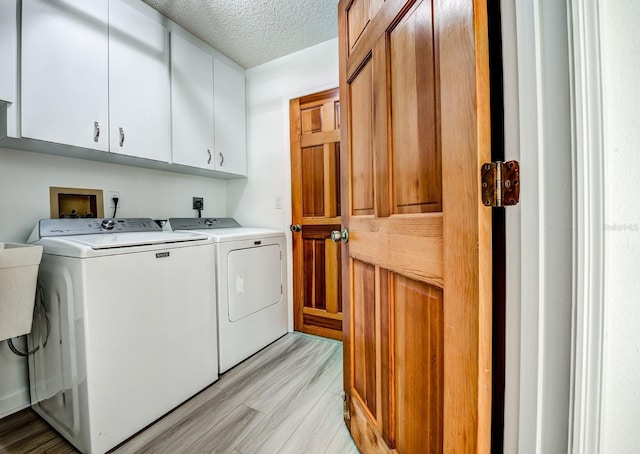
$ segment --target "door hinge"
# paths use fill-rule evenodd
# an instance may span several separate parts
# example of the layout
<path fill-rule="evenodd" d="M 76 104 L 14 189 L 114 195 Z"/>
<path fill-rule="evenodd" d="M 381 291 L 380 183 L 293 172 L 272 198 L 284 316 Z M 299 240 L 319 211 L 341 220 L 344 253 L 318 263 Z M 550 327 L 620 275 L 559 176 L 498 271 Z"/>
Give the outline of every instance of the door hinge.
<path fill-rule="evenodd" d="M 350 420 L 349 396 L 343 391 L 342 390 L 341 395 L 343 402 L 343 418 L 347 420 Z"/>
<path fill-rule="evenodd" d="M 485 206 L 490 207 L 499 207 L 516 205 L 519 201 L 519 165 L 518 161 L 511 160 L 506 162 L 498 161 L 483 164 L 481 170 L 482 194 L 482 201 Z"/>

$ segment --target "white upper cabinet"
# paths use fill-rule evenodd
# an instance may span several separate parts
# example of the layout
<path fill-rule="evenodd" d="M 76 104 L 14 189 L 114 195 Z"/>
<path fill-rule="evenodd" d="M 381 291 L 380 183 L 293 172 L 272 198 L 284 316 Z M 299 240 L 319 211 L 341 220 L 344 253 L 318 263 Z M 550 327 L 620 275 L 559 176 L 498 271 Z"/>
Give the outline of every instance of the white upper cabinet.
<path fill-rule="evenodd" d="M 22 2 L 21 128 L 23 137 L 105 151 L 108 151 L 108 0 L 29 0 Z"/>
<path fill-rule="evenodd" d="M 0 0 L 0 119 L 0 145 L 33 151 L 225 178 L 246 176 L 245 71 L 140 0 Z M 87 150 L 105 151 L 110 153 L 92 153 Z"/>
<path fill-rule="evenodd" d="M 162 24 L 163 17 L 141 3 L 124 0 L 109 0 L 109 92 L 110 152 L 165 162 L 170 160 L 171 145 L 169 51 L 169 32 Z M 149 13 L 140 11 L 142 7 L 148 8 Z"/>
<path fill-rule="evenodd" d="M 236 175 L 246 175 L 246 119 L 245 96 L 245 77 L 244 72 L 230 65 L 218 58 L 214 58 L 214 104 L 215 126 L 215 170 Z"/>
<path fill-rule="evenodd" d="M 172 163 L 212 170 L 214 169 L 214 91 L 213 56 L 202 49 L 176 33 L 171 33 L 171 89 L 172 111 Z"/>
<path fill-rule="evenodd" d="M 18 73 L 17 64 L 18 60 L 17 11 L 17 3 L 9 1 L 0 1 L 0 62 L 2 65 L 2 70 L 0 70 L 0 102 L 14 103 L 17 97 L 17 77 Z"/>

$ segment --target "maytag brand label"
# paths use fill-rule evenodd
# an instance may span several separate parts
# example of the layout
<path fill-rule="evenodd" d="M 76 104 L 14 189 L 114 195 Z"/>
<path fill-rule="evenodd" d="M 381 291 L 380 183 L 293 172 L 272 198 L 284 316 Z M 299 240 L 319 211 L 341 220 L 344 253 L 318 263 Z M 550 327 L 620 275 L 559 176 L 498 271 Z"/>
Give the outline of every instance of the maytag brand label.
<path fill-rule="evenodd" d="M 163 258 L 168 257 L 170 256 L 170 252 L 162 252 L 160 253 L 156 253 L 156 258 Z"/>

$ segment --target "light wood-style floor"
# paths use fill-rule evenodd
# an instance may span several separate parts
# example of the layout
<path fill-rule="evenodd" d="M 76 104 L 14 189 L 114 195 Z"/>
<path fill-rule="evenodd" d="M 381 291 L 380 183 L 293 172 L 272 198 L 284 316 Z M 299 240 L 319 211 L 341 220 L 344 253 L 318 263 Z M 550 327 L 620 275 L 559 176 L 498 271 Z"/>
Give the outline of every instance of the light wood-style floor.
<path fill-rule="evenodd" d="M 301 453 L 349 454 L 358 452 L 342 420 L 342 343 L 297 333 L 290 333 L 226 373 L 215 383 L 115 449 L 111 453 L 151 453 L 155 454 L 210 453 L 252 454 Z M 0 453 L 36 453 L 61 454 L 77 452 L 29 408 L 0 420 Z"/>

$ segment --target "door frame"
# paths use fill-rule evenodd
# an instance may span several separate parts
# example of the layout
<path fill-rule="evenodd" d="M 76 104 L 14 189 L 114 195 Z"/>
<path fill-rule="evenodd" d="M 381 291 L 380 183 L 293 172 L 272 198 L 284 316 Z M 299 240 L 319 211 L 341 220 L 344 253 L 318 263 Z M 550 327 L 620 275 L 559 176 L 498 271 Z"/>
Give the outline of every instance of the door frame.
<path fill-rule="evenodd" d="M 574 180 L 574 208 L 575 212 L 574 237 L 576 248 L 574 255 L 574 317 L 573 338 L 571 423 L 569 437 L 569 451 L 588 454 L 601 452 L 603 438 L 602 429 L 602 403 L 604 352 L 604 239 L 605 235 L 604 196 L 604 129 L 602 69 L 600 55 L 600 11 L 599 0 L 584 1 L 570 0 L 568 4 L 570 21 L 569 41 L 572 52 L 572 97 Z"/>
<path fill-rule="evenodd" d="M 544 453 L 545 439 L 566 444 L 566 452 L 599 453 L 601 426 L 602 355 L 604 226 L 603 203 L 604 188 L 602 170 L 603 159 L 600 52 L 598 22 L 598 0 L 583 2 L 573 0 L 554 8 L 535 0 L 512 1 L 501 0 L 503 33 L 505 121 L 505 159 L 517 159 L 521 161 L 522 194 L 521 205 L 507 211 L 507 287 L 505 423 L 504 452 Z M 557 209 L 571 214 L 571 241 L 556 250 L 549 250 L 551 236 L 544 233 L 548 221 L 543 215 L 551 205 L 558 205 Z M 545 289 L 570 295 L 571 319 L 557 325 L 545 322 Z M 562 339 L 564 349 L 561 357 L 571 369 L 568 381 L 544 375 L 548 357 L 545 346 Z M 542 120 L 550 104 L 559 98 L 568 111 L 570 123 L 564 133 L 543 128 Z M 569 140 L 570 164 L 559 173 L 548 173 L 544 163 L 554 158 L 547 144 L 553 143 L 555 131 L 555 140 Z M 569 416 L 569 424 L 542 427 L 542 421 L 558 393 L 567 401 L 560 416 Z M 567 43 L 568 54 L 565 64 L 554 72 L 545 71 L 544 62 L 558 58 L 561 52 L 544 42 L 551 37 Z M 563 180 L 570 183 L 572 194 L 569 199 L 556 200 L 544 186 L 559 187 Z M 565 283 L 549 289 L 545 278 L 555 273 L 568 271 L 570 276 Z M 552 259 L 555 254 L 564 258 L 565 263 L 559 264 Z"/>
<path fill-rule="evenodd" d="M 568 444 L 568 422 L 570 413 L 571 307 L 573 294 L 572 215 L 571 181 L 573 181 L 571 157 L 570 70 L 568 54 L 567 8 L 564 2 L 542 2 L 535 0 L 513 2 L 502 0 L 505 101 L 505 160 L 516 159 L 520 161 L 521 189 L 521 204 L 506 213 L 506 246 L 507 252 L 505 433 L 504 452 L 518 452 L 522 454 L 566 451 Z M 549 231 L 562 233 L 566 240 L 559 242 Z"/>

